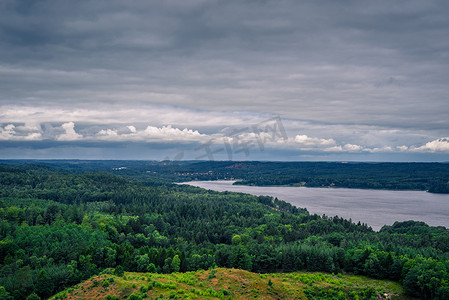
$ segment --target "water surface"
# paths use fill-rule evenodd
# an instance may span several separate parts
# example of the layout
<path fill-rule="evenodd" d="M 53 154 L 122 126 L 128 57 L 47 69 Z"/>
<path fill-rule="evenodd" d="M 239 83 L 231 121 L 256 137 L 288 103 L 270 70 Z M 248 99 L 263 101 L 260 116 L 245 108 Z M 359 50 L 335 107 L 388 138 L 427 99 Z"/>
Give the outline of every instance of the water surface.
<path fill-rule="evenodd" d="M 346 219 L 352 219 L 352 221 L 366 223 L 375 230 L 379 230 L 384 225 L 391 225 L 396 221 L 405 221 L 410 220 L 423 221 L 432 226 L 444 226 L 449 228 L 449 194 L 434 194 L 423 191 L 401 191 L 334 188 L 318 188 L 274 186 L 265 187 L 253 186 L 232 185 L 233 181 L 194 181 L 184 183 L 194 186 L 217 191 L 226 191 L 239 192 L 257 195 L 268 195 L 290 203 L 298 207 L 305 208 L 312 214 L 332 216 L 337 215 Z"/>

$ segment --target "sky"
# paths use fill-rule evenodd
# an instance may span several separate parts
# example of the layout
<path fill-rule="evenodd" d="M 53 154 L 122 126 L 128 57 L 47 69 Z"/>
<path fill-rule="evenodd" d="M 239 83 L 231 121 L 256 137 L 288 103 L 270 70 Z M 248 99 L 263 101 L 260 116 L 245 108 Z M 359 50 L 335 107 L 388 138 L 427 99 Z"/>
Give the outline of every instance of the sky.
<path fill-rule="evenodd" d="M 449 1 L 330 1 L 213 1 L 194 0 L 136 1 L 0 0 L 0 158 L 69 159 L 171 159 L 318 161 L 449 161 Z"/>

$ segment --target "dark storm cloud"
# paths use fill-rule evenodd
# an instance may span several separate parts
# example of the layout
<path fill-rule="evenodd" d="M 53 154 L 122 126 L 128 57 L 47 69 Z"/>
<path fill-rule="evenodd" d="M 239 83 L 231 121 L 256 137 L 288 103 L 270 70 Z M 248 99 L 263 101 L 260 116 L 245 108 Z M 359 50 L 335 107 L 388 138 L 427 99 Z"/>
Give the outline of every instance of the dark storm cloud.
<path fill-rule="evenodd" d="M 56 136 L 63 129 L 47 130 L 74 121 L 73 128 L 86 128 L 85 132 L 141 124 L 156 126 L 176 124 L 193 129 L 226 127 L 223 120 L 230 119 L 236 125 L 235 111 L 243 111 L 241 121 L 246 122 L 255 114 L 278 114 L 292 124 L 298 121 L 298 127 L 289 127 L 293 139 L 297 133 L 324 139 L 338 138 L 337 145 L 362 145 L 371 149 L 404 145 L 403 140 L 409 140 L 407 147 L 418 147 L 448 135 L 449 122 L 448 89 L 449 75 L 449 1 L 139 1 L 23 1 L 5 0 L 0 2 L 0 110 L 0 124 L 6 140 L 14 129 L 7 124 L 25 123 L 25 128 L 39 128 L 32 132 L 43 137 Z M 155 104 L 166 104 L 165 122 L 153 111 L 159 111 Z M 363 141 L 357 141 L 353 132 L 362 132 Z M 208 111 L 212 111 L 210 121 L 203 121 Z"/>

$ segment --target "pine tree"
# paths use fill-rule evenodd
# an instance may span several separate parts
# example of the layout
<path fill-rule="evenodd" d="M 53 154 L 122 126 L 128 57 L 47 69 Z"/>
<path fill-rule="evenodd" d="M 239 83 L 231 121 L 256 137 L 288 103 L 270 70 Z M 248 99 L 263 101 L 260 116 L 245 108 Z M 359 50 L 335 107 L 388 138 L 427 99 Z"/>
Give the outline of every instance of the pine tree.
<path fill-rule="evenodd" d="M 48 277 L 45 270 L 43 268 L 39 273 L 36 285 L 36 292 L 39 296 L 43 298 L 47 298 L 51 296 L 54 288 L 54 286 L 52 282 Z"/>
<path fill-rule="evenodd" d="M 179 272 L 180 268 L 181 261 L 178 255 L 175 255 L 173 258 L 171 265 L 173 272 Z"/>

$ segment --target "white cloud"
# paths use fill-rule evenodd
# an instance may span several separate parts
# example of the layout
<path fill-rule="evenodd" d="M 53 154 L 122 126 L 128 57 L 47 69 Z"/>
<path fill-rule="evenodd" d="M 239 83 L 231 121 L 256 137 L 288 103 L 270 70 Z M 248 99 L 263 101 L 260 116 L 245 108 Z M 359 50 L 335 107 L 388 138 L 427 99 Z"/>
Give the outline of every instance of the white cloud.
<path fill-rule="evenodd" d="M 292 143 L 299 146 L 299 150 L 308 150 L 328 152 L 356 152 L 360 151 L 364 149 L 362 146 L 354 144 L 348 143 L 340 145 L 332 138 L 325 139 L 327 138 L 310 137 L 306 135 L 296 135 L 294 139 L 289 141 Z"/>
<path fill-rule="evenodd" d="M 9 124 L 4 127 L 0 127 L 0 140 L 8 140 L 12 139 L 15 133 L 14 128 L 16 127 L 12 124 Z"/>
<path fill-rule="evenodd" d="M 33 132 L 35 133 L 30 133 L 26 136 L 24 136 L 24 140 L 33 141 L 43 140 L 42 139 L 42 134 L 38 132 Z"/>
<path fill-rule="evenodd" d="M 362 147 L 358 145 L 350 144 L 346 144 L 343 146 L 343 150 L 346 151 L 358 151 L 362 150 Z"/>
<path fill-rule="evenodd" d="M 68 122 L 63 124 L 62 123 L 61 127 L 65 132 L 57 137 L 56 140 L 61 141 L 72 141 L 79 140 L 84 137 L 82 135 L 77 133 L 74 128 L 75 126 L 74 122 Z"/>
<path fill-rule="evenodd" d="M 262 140 L 265 147 L 270 149 L 307 151 L 321 153 L 418 153 L 449 153 L 449 138 L 427 138 L 423 132 L 408 131 L 404 129 L 387 129 L 380 127 L 352 125 L 348 127 L 336 124 L 326 124 L 286 119 L 281 121 L 287 133 L 292 137 L 285 140 L 280 136 L 273 137 L 272 132 L 261 132 L 259 137 L 252 130 L 252 125 L 265 124 L 270 118 L 263 115 L 254 115 L 244 112 L 209 112 L 215 120 L 200 123 L 209 113 L 174 107 L 160 107 L 148 115 L 149 110 L 140 110 L 130 109 L 125 117 L 112 111 L 104 112 L 93 110 L 61 111 L 63 117 L 71 117 L 70 122 L 54 122 L 62 116 L 51 116 L 52 112 L 57 114 L 57 109 L 41 112 L 34 110 L 18 110 L 6 112 L 0 112 L 0 141 L 37 141 L 41 140 L 74 141 L 141 142 L 145 143 L 174 142 L 212 143 L 216 146 L 232 145 L 246 145 L 259 148 Z M 28 123 L 8 122 L 12 119 L 26 119 L 30 115 L 38 116 Z M 99 113 L 98 123 L 88 123 L 87 120 Z M 138 122 L 130 124 L 131 114 L 135 114 Z M 150 125 L 143 123 L 144 119 L 157 120 Z M 170 120 L 178 122 L 170 125 L 159 124 Z M 47 116 L 51 119 L 39 123 L 40 119 L 44 120 Z M 185 126 L 190 123 L 198 125 L 194 126 Z M 228 118 L 230 123 L 225 123 Z M 83 116 L 83 112 L 89 117 Z M 228 126 L 219 127 L 224 124 Z"/>
<path fill-rule="evenodd" d="M 36 126 L 16 126 L 13 124 L 9 124 L 3 127 L 0 126 L 0 140 L 6 141 L 11 140 L 9 141 L 27 140 L 25 141 L 42 140 L 42 132 L 35 132 L 41 129 Z"/>
<path fill-rule="evenodd" d="M 131 125 L 129 126 L 127 126 L 127 127 L 131 133 L 136 133 L 137 130 L 135 129 L 137 128 Z"/>
<path fill-rule="evenodd" d="M 364 146 L 350 143 L 338 144 L 335 140 L 331 138 L 327 139 L 324 138 L 310 137 L 306 135 L 297 135 L 293 140 L 294 144 L 299 145 L 299 150 L 308 150 L 328 152 L 352 152 L 350 153 L 359 152 L 390 152 L 394 150 L 391 146 L 373 147 Z"/>
<path fill-rule="evenodd" d="M 325 139 L 321 138 L 309 137 L 306 135 L 296 135 L 294 139 L 294 142 L 303 146 L 314 147 L 320 147 L 324 146 L 328 147 L 331 146 L 336 145 L 336 141 L 333 139 Z"/>
<path fill-rule="evenodd" d="M 362 150 L 364 151 L 373 153 L 378 152 L 392 152 L 393 150 L 393 148 L 389 146 L 385 146 L 381 147 L 367 148 L 365 148 Z"/>
<path fill-rule="evenodd" d="M 418 147 L 411 147 L 410 149 L 411 151 L 422 152 L 449 152 L 449 137 L 442 137 L 444 138 L 439 138 L 429 142 L 422 146 Z"/>
<path fill-rule="evenodd" d="M 100 130 L 98 133 L 99 136 L 107 136 L 114 137 L 118 136 L 118 134 L 116 130 L 108 129 L 104 130 Z"/>
<path fill-rule="evenodd" d="M 199 132 L 199 131 L 186 128 L 182 129 L 174 128 L 170 125 L 159 127 L 149 126 L 142 130 L 138 130 L 133 126 L 127 126 L 129 133 L 118 133 L 118 131 L 114 129 L 105 129 L 101 130 L 94 136 L 87 137 L 87 139 L 96 139 L 108 141 L 138 141 L 142 142 L 163 141 L 193 141 L 200 142 L 213 137 Z"/>
<path fill-rule="evenodd" d="M 330 152 L 358 152 L 362 150 L 363 150 L 367 149 L 359 145 L 351 144 L 345 144 L 343 145 L 338 145 L 327 148 L 324 148 L 323 151 Z"/>
<path fill-rule="evenodd" d="M 341 152 L 343 151 L 343 147 L 341 146 L 334 146 L 332 147 L 323 149 L 322 151 L 331 152 Z"/>
<path fill-rule="evenodd" d="M 164 126 L 160 128 L 152 126 L 149 126 L 144 130 L 136 134 L 144 139 L 148 139 L 179 140 L 183 140 L 198 141 L 202 138 L 207 137 L 207 135 L 201 134 L 196 130 L 193 130 L 185 128 L 181 130 L 177 128 L 173 128 L 170 124 L 169 126 Z"/>

